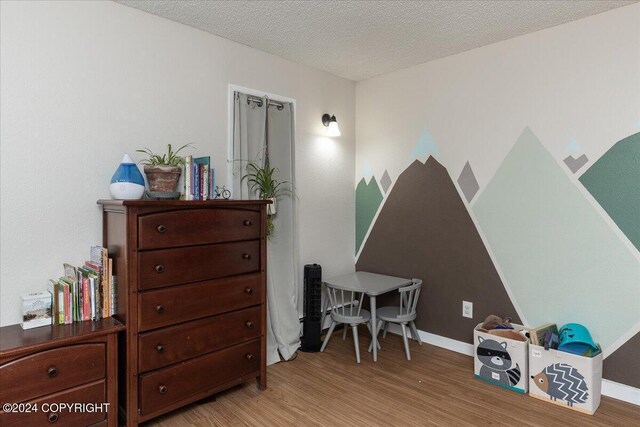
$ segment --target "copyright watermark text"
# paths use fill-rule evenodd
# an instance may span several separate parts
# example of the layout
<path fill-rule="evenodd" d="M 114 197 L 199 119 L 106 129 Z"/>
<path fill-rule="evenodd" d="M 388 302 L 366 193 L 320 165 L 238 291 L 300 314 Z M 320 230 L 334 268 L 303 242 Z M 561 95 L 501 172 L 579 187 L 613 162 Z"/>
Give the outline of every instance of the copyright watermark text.
<path fill-rule="evenodd" d="M 52 402 L 46 403 L 4 403 L 2 406 L 2 411 L 6 413 L 35 413 L 40 412 L 63 413 L 104 413 L 108 412 L 110 404 L 106 402 L 102 403 L 76 403 L 62 402 L 58 403 Z"/>

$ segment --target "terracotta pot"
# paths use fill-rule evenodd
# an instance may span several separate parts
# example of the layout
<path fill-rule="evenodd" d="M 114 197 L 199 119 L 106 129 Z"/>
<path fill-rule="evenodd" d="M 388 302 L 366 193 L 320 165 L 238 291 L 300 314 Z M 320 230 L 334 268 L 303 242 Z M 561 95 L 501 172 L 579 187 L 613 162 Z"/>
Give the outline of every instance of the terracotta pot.
<path fill-rule="evenodd" d="M 149 189 L 149 191 L 156 192 L 172 192 L 176 191 L 177 184 L 181 174 L 182 168 L 178 166 L 144 166 L 144 171 L 147 178 Z"/>

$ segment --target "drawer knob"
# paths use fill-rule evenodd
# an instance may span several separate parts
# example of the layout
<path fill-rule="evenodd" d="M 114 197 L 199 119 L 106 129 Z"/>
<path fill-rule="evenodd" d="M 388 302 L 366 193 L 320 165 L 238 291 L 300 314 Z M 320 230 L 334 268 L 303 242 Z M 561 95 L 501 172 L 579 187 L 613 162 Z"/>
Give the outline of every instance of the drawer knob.
<path fill-rule="evenodd" d="M 164 269 L 163 265 L 160 264 L 155 266 L 155 270 L 157 273 L 161 273 L 165 270 Z"/>
<path fill-rule="evenodd" d="M 160 304 L 156 306 L 156 309 L 157 313 L 163 313 L 164 311 L 164 306 Z"/>
<path fill-rule="evenodd" d="M 254 323 L 252 321 L 248 321 L 244 324 L 249 328 L 253 328 L 254 327 Z"/>
<path fill-rule="evenodd" d="M 165 348 L 164 347 L 162 344 L 158 344 L 155 348 L 158 353 L 163 353 Z"/>
<path fill-rule="evenodd" d="M 164 233 L 166 231 L 166 227 L 163 225 L 158 225 L 156 228 L 159 233 Z"/>
<path fill-rule="evenodd" d="M 247 293 L 249 295 L 253 294 L 254 290 L 251 288 L 245 288 L 245 293 Z"/>
<path fill-rule="evenodd" d="M 249 353 L 245 355 L 246 359 L 250 361 L 254 359 L 254 355 L 250 353 Z"/>
<path fill-rule="evenodd" d="M 168 389 L 167 388 L 165 385 L 160 385 L 158 389 L 161 395 L 162 394 L 166 394 Z"/>
<path fill-rule="evenodd" d="M 251 259 L 251 255 L 247 253 L 244 253 L 242 256 L 242 258 L 246 260 L 250 260 Z"/>
<path fill-rule="evenodd" d="M 57 376 L 58 372 L 57 368 L 55 367 L 50 367 L 49 369 L 48 367 L 47 373 L 50 378 L 53 378 Z"/>
<path fill-rule="evenodd" d="M 59 418 L 58 414 L 54 413 L 50 413 L 48 416 L 48 421 L 51 423 L 55 423 L 58 419 Z"/>
<path fill-rule="evenodd" d="M 252 225 L 252 221 L 250 220 L 244 220 L 243 225 L 246 226 L 250 226 Z"/>

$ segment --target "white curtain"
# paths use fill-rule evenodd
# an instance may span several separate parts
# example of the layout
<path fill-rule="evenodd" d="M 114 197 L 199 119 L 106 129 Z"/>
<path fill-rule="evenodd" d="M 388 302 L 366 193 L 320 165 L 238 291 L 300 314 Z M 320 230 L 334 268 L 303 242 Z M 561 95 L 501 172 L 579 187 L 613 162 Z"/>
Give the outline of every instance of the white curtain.
<path fill-rule="evenodd" d="M 297 261 L 296 217 L 295 194 L 287 194 L 277 199 L 276 214 L 272 217 L 274 225 L 274 232 L 267 241 L 267 363 L 271 364 L 290 359 L 300 345 L 300 325 L 297 309 L 298 281 L 296 271 Z M 241 179 L 246 172 L 246 165 L 251 161 L 263 167 L 268 158 L 269 166 L 277 168 L 276 180 L 290 182 L 290 187 L 294 181 L 293 167 L 294 127 L 293 109 L 291 103 L 284 103 L 280 106 L 270 105 L 268 98 L 262 98 L 261 106 L 255 102 L 248 102 L 246 94 L 236 93 L 234 115 L 234 198 L 248 199 L 256 198 L 256 194 L 250 194 L 246 181 Z"/>
<path fill-rule="evenodd" d="M 266 132 L 267 106 L 266 97 L 261 103 L 249 102 L 247 95 L 236 92 L 234 96 L 234 119 L 233 142 L 233 157 L 232 161 L 233 173 L 233 199 L 250 199 L 256 196 L 249 194 L 247 181 L 242 179 L 246 172 L 246 165 L 252 162 L 260 166 L 264 166 L 266 143 Z"/>

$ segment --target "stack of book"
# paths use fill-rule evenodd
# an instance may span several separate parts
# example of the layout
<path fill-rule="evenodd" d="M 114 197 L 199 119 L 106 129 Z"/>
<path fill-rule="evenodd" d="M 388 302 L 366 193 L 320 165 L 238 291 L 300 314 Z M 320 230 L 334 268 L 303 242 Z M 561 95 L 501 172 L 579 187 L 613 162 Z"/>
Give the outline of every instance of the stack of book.
<path fill-rule="evenodd" d="M 207 200 L 216 198 L 215 185 L 215 169 L 210 167 L 210 156 L 194 158 L 191 156 L 186 156 L 183 173 L 184 180 L 183 195 L 183 200 Z"/>
<path fill-rule="evenodd" d="M 49 280 L 49 291 L 52 297 L 52 312 L 54 324 L 69 324 L 77 321 L 94 320 L 109 317 L 116 313 L 115 286 L 115 278 L 113 274 L 113 258 L 109 257 L 108 250 L 100 246 L 92 246 L 90 260 L 85 262 L 82 266 L 77 267 L 64 263 L 64 275 L 57 280 Z"/>

